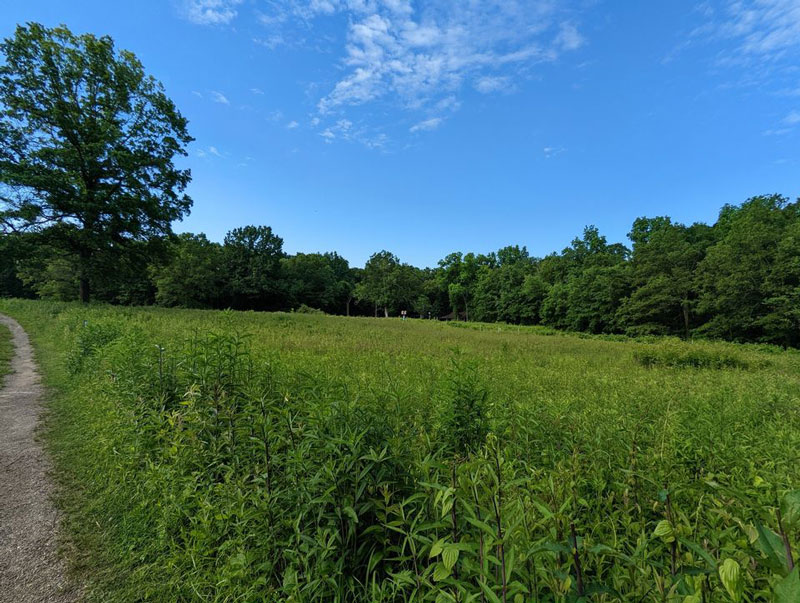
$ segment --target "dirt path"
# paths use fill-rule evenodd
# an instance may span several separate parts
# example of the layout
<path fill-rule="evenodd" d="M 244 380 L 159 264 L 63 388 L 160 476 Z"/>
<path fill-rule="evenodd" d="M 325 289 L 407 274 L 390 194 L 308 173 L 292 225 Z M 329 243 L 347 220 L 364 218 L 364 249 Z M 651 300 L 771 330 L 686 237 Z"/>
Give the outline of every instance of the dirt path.
<path fill-rule="evenodd" d="M 37 438 L 36 430 L 42 411 L 41 403 L 42 389 L 28 337 L 17 322 L 0 314 L 0 322 L 11 328 L 15 350 L 11 370 L 0 392 L 0 603 L 74 602 L 78 600 L 78 593 L 66 582 L 64 565 L 57 555 L 56 534 L 59 523 L 59 517 L 51 501 L 53 487 L 48 475 L 50 463 Z"/>

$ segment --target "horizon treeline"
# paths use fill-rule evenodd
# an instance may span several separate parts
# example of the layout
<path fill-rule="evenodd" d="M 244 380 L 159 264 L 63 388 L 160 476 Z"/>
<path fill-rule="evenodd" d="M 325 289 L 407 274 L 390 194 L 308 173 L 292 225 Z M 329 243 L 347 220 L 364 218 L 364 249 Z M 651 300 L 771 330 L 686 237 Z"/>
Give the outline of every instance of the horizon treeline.
<path fill-rule="evenodd" d="M 404 309 L 411 316 L 546 326 L 566 330 L 609 334 L 699 336 L 800 347 L 800 203 L 776 194 L 751 198 L 739 205 L 724 205 L 715 224 L 679 224 L 664 216 L 635 219 L 629 234 L 630 246 L 609 242 L 591 225 L 565 249 L 540 258 L 530 256 L 526 248 L 514 245 L 486 254 L 453 252 L 438 262 L 437 268 L 415 268 L 384 249 L 372 255 L 363 268 L 352 267 L 337 252 L 285 254 L 282 239 L 267 226 L 246 226 L 229 231 L 222 243 L 211 242 L 205 235 L 188 233 L 131 244 L 105 265 L 95 265 L 90 286 L 97 300 L 115 304 L 268 311 L 315 311 L 345 315 L 396 316 Z M 30 235 L 4 235 L 0 241 L 0 295 L 68 300 L 78 299 L 79 268 L 74 259 Z"/>

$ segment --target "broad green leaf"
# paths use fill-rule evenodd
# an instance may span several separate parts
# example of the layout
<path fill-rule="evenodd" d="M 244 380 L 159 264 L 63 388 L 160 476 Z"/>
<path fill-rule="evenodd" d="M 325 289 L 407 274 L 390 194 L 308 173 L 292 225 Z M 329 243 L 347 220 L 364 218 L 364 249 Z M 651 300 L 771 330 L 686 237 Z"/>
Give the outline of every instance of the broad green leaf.
<path fill-rule="evenodd" d="M 433 543 L 430 550 L 429 559 L 437 556 L 442 552 L 444 539 L 440 539 Z"/>
<path fill-rule="evenodd" d="M 741 600 L 743 589 L 743 579 L 740 566 L 734 559 L 727 558 L 719 568 L 718 573 L 722 583 L 732 600 L 737 603 Z"/>
<path fill-rule="evenodd" d="M 765 557 L 764 564 L 785 576 L 788 571 L 784 554 L 783 543 L 779 535 L 759 522 L 756 522 L 756 529 L 758 534 L 757 547 Z"/>
<path fill-rule="evenodd" d="M 774 595 L 774 603 L 797 603 L 800 599 L 800 566 L 794 568 L 792 572 L 785 578 L 781 582 L 776 585 Z"/>
<path fill-rule="evenodd" d="M 795 490 L 785 493 L 780 502 L 780 506 L 784 527 L 787 530 L 796 526 L 800 520 L 800 490 Z"/>
<path fill-rule="evenodd" d="M 440 591 L 437 596 L 436 603 L 451 603 L 455 600 L 452 595 L 444 591 Z"/>
<path fill-rule="evenodd" d="M 452 570 L 459 556 L 459 550 L 456 546 L 452 545 L 447 545 L 443 548 L 442 557 L 442 561 L 444 565 L 448 570 Z"/>
<path fill-rule="evenodd" d="M 434 581 L 438 582 L 445 579 L 450 576 L 451 572 L 451 568 L 446 567 L 443 563 L 437 563 L 434 569 L 433 578 Z"/>
<path fill-rule="evenodd" d="M 655 538 L 661 538 L 663 541 L 668 543 L 674 541 L 674 530 L 672 524 L 667 520 L 661 520 L 657 525 L 654 531 L 652 536 Z"/>

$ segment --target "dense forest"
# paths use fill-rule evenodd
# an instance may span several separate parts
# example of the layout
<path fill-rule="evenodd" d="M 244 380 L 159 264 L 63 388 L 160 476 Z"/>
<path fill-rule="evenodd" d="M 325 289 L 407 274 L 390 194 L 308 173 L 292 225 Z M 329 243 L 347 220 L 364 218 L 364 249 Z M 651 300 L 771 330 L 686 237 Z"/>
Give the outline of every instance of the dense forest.
<path fill-rule="evenodd" d="M 185 192 L 192 174 L 175 163 L 193 141 L 185 118 L 132 53 L 117 50 L 112 39 L 29 23 L 0 44 L 0 221 L 0 296 L 95 300 L 118 304 L 273 310 L 321 311 L 326 313 L 393 316 L 403 311 L 417 317 L 543 325 L 566 330 L 637 335 L 658 334 L 713 337 L 797 347 L 800 343 L 800 204 L 780 195 L 761 196 L 723 207 L 715 225 L 673 223 L 669 217 L 638 218 L 628 234 L 632 245 L 611 244 L 591 225 L 563 251 L 541 258 L 531 257 L 525 247 L 509 246 L 489 254 L 453 252 L 432 268 L 411 267 L 389 251 L 378 251 L 359 269 L 335 252 L 285 254 L 282 239 L 267 226 L 246 226 L 231 230 L 220 245 L 201 234 L 173 234 L 172 225 L 188 214 L 193 202 Z"/>
<path fill-rule="evenodd" d="M 438 262 L 437 268 L 415 268 L 388 251 L 374 253 L 363 268 L 352 267 L 337 252 L 285 254 L 281 238 L 266 226 L 247 226 L 229 231 L 221 245 L 200 234 L 173 235 L 127 245 L 122 253 L 99 255 L 89 283 L 95 299 L 113 303 L 249 310 L 320 311 L 333 314 L 395 316 L 405 309 L 411 316 L 522 324 L 540 324 L 566 330 L 634 335 L 663 334 L 686 337 L 703 336 L 797 347 L 800 343 L 800 204 L 779 195 L 754 197 L 741 204 L 724 206 L 714 226 L 697 223 L 688 226 L 674 222 L 668 217 L 638 218 L 628 235 L 632 245 L 611 244 L 591 225 L 563 251 L 538 258 L 530 255 L 525 247 L 509 246 L 488 254 L 453 252 Z M 75 300 L 79 294 L 79 267 L 74 257 L 57 250 L 35 233 L 2 236 L 0 295 Z"/>

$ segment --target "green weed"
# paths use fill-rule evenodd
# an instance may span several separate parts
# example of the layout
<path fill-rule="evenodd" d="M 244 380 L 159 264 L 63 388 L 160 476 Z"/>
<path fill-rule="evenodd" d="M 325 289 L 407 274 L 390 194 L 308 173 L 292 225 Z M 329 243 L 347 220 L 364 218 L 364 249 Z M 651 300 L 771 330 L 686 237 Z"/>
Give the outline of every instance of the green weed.
<path fill-rule="evenodd" d="M 526 330 L 455 328 L 435 322 L 339 318 L 330 316 L 83 307 L 11 300 L 0 302 L 2 310 L 19 318 L 32 335 L 53 396 L 49 440 L 57 462 L 74 564 L 88 581 L 90 601 L 534 601 L 663 602 L 796 601 L 798 512 L 800 417 L 796 411 L 800 386 L 799 355 L 750 346 L 585 339 Z M 641 364 L 631 359 L 648 351 L 659 360 Z M 737 369 L 676 371 L 675 366 Z"/>

